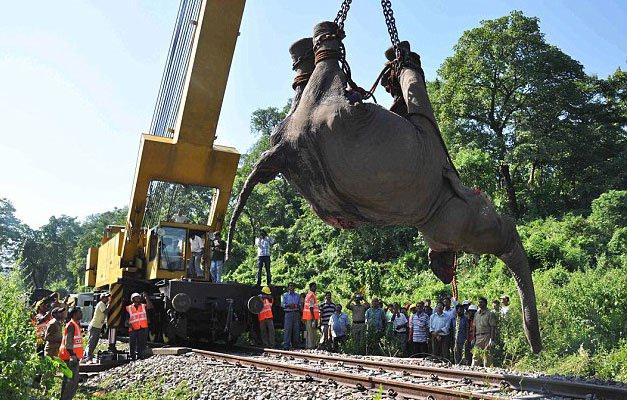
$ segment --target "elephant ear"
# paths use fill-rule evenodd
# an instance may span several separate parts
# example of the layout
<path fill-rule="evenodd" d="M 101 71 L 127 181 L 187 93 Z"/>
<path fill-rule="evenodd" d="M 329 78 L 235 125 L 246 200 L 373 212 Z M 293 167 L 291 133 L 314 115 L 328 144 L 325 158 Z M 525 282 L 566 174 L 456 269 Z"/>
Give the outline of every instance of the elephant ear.
<path fill-rule="evenodd" d="M 286 146 L 281 141 L 262 154 L 259 160 L 254 166 L 252 171 L 247 178 L 239 194 L 237 200 L 229 226 L 225 259 L 228 260 L 231 249 L 233 236 L 237 222 L 246 203 L 255 186 L 259 183 L 268 183 L 285 169 L 285 150 Z"/>

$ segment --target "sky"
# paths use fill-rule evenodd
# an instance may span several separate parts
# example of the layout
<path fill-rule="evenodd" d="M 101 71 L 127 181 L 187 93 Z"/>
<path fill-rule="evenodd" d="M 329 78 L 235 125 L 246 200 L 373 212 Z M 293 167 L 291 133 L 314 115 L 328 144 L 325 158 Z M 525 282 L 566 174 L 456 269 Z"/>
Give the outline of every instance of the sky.
<path fill-rule="evenodd" d="M 178 8 L 178 0 L 77 0 L 24 2 L 0 0 L 0 198 L 8 198 L 16 208 L 17 216 L 32 227 L 44 225 L 51 216 L 64 214 L 80 217 L 128 205 L 137 155 L 140 134 L 148 130 Z M 539 18 L 546 40 L 583 64 L 587 73 L 605 77 L 627 63 L 627 1 L 489 0 L 392 0 L 400 38 L 408 40 L 421 55 L 427 79 L 435 78 L 437 70 L 463 32 L 479 25 L 481 20 L 503 16 L 515 9 Z M 291 96 L 292 69 L 287 47 L 297 39 L 311 35 L 313 25 L 323 20 L 333 20 L 341 0 L 247 0 L 217 131 L 217 143 L 234 146 L 243 153 L 257 140 L 249 126 L 251 112 L 259 108 L 284 105 Z M 370 86 L 384 63 L 383 51 L 389 46 L 389 39 L 378 0 L 354 0 L 345 26 L 347 55 L 356 82 L 365 87 Z"/>

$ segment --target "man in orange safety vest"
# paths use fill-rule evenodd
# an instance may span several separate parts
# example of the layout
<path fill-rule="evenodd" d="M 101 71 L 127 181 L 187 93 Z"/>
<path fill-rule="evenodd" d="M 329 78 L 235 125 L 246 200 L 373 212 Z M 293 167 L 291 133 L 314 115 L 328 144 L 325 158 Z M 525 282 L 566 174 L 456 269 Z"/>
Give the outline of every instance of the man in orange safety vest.
<path fill-rule="evenodd" d="M 148 335 L 148 326 L 147 309 L 152 309 L 153 306 L 149 299 L 147 294 L 140 295 L 139 293 L 132 293 L 131 298 L 132 304 L 128 305 L 126 309 L 128 313 L 128 321 L 130 356 L 131 360 L 141 359 L 143 357 L 146 346 Z M 144 299 L 146 303 L 141 303 Z"/>
<path fill-rule="evenodd" d="M 263 287 L 261 297 L 263 304 L 262 311 L 258 315 L 261 339 L 264 347 L 275 347 L 275 333 L 272 309 L 273 303 L 273 298 L 271 293 L 271 289 L 267 286 Z"/>
<path fill-rule="evenodd" d="M 68 313 L 69 321 L 67 322 L 59 351 L 59 358 L 66 362 L 67 366 L 72 372 L 71 379 L 64 375 L 61 390 L 61 400 L 71 400 L 74 396 L 77 390 L 79 381 L 79 360 L 83 358 L 83 349 L 82 334 L 80 324 L 82 317 L 82 312 L 80 307 L 72 307 Z"/>
<path fill-rule="evenodd" d="M 318 323 L 320 319 L 320 314 L 316 292 L 317 286 L 315 282 L 311 282 L 309 285 L 309 291 L 306 296 L 303 308 L 303 313 L 302 318 L 305 322 L 307 335 L 306 342 L 306 349 L 312 349 L 316 347 L 318 343 L 317 331 Z"/>

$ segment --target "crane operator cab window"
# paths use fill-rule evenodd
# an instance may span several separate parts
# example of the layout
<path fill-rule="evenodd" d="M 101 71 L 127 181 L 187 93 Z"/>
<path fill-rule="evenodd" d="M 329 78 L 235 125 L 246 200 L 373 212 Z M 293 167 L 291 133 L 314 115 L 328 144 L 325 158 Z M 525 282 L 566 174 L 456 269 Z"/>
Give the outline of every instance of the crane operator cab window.
<path fill-rule="evenodd" d="M 170 227 L 163 227 L 159 229 L 160 243 L 160 268 L 171 271 L 184 271 L 185 269 L 184 251 L 186 238 L 186 229 Z"/>

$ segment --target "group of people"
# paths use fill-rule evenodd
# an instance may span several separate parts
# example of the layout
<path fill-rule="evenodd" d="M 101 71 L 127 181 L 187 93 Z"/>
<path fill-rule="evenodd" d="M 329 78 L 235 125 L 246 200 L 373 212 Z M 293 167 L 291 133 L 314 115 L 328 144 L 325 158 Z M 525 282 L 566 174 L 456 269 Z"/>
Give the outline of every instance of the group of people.
<path fill-rule="evenodd" d="M 93 362 L 95 351 L 107 318 L 110 294 L 106 292 L 100 294 L 99 300 L 94 309 L 92 318 L 87 329 L 88 337 L 86 350 L 84 349 L 81 322 L 83 315 L 81 308 L 77 306 L 70 307 L 64 302 L 59 301 L 58 293 L 53 293 L 35 304 L 36 313 L 33 319 L 36 329 L 37 344 L 40 355 L 62 359 L 72 372 L 72 377 L 64 376 L 61 389 L 61 400 L 71 400 L 74 396 L 78 387 L 79 379 L 79 366 L 81 362 L 85 364 Z M 126 308 L 126 321 L 129 333 L 129 350 L 130 358 L 134 360 L 142 358 L 145 352 L 148 335 L 148 323 L 147 310 L 154 307 L 146 294 L 132 293 L 131 302 Z"/>
<path fill-rule="evenodd" d="M 367 353 L 373 352 L 384 336 L 395 339 L 404 355 L 410 357 L 423 357 L 429 355 L 446 359 L 459 364 L 488 366 L 492 365 L 492 352 L 499 341 L 498 330 L 499 320 L 507 317 L 509 310 L 509 297 L 505 295 L 492 302 L 492 309 L 488 309 L 488 299 L 480 297 L 476 305 L 467 299 L 460 303 L 454 298 L 444 295 L 439 297 L 433 309 L 429 299 L 411 304 L 385 303 L 374 297 L 370 303 L 366 302 L 361 294 L 355 294 L 345 307 L 352 313 L 352 318 L 348 317 L 341 304 L 334 304 L 331 292 L 325 292 L 323 302 L 318 302 L 316 282 L 311 282 L 307 293 L 297 294 L 295 283 L 291 282 L 280 300 L 284 314 L 283 348 L 288 349 L 304 347 L 308 349 L 321 348 L 337 350 L 350 338 L 358 349 Z M 264 346 L 275 347 L 275 337 L 272 309 L 273 299 L 270 288 L 266 286 L 262 290 L 263 310 L 259 313 L 260 339 Z"/>

